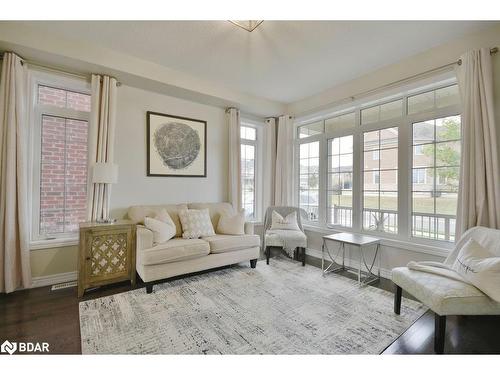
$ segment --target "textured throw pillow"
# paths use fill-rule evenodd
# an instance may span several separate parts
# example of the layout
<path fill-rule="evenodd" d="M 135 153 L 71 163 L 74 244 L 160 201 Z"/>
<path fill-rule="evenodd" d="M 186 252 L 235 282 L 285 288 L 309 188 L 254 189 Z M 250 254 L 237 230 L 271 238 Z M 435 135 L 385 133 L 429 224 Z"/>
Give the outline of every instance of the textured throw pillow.
<path fill-rule="evenodd" d="M 244 235 L 245 233 L 244 229 L 245 223 L 245 211 L 241 210 L 240 212 L 234 213 L 227 213 L 225 212 L 221 214 L 217 227 L 217 233 L 221 234 L 234 235 Z"/>
<path fill-rule="evenodd" d="M 167 241 L 174 237 L 176 233 L 176 228 L 174 223 L 167 211 L 163 209 L 158 214 L 155 218 L 145 217 L 144 222 L 145 226 L 153 232 L 153 243 L 162 243 Z"/>
<path fill-rule="evenodd" d="M 179 216 L 181 223 L 183 232 L 182 237 L 187 239 L 191 239 L 198 238 L 206 236 L 211 236 L 215 235 L 212 223 L 210 219 L 209 213 L 209 209 L 201 209 L 199 210 L 189 209 L 187 210 L 183 210 L 179 212 Z"/>
<path fill-rule="evenodd" d="M 271 230 L 291 230 L 300 231 L 297 221 L 297 214 L 295 211 L 289 214 L 284 217 L 275 211 L 272 211 L 272 217 Z"/>
<path fill-rule="evenodd" d="M 470 239 L 461 249 L 452 267 L 456 272 L 460 274 L 463 279 L 473 285 L 495 301 L 500 302 L 500 257 L 496 257 L 474 240 Z"/>

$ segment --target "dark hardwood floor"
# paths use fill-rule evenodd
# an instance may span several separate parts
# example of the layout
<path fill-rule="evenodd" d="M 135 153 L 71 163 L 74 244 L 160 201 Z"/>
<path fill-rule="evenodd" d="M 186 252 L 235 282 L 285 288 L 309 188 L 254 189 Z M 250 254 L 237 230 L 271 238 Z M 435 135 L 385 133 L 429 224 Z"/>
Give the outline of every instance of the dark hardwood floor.
<path fill-rule="evenodd" d="M 47 287 L 20 291 L 7 295 L 0 295 L 0 341 L 7 339 L 13 341 L 46 342 L 50 343 L 50 353 L 73 354 L 81 353 L 79 323 L 78 302 L 76 287 L 52 291 Z M 449 317 L 447 321 L 447 329 L 445 345 L 445 353 L 459 353 L 463 354 L 492 353 L 500 354 L 500 316 L 475 316 L 473 317 Z M 434 322 L 434 316 L 429 310 L 385 350 L 383 354 L 433 354 Z M 130 284 L 127 282 L 105 287 L 86 293 L 82 300 L 91 299 L 131 290 Z M 393 287 L 392 282 L 384 279 L 376 286 L 383 289 L 392 291 Z M 308 263 L 318 266 L 316 258 L 308 258 Z M 266 267 L 265 261 L 260 260 L 257 267 Z M 355 278 L 353 274 L 347 273 L 343 276 Z M 144 287 L 139 280 L 137 287 Z"/>

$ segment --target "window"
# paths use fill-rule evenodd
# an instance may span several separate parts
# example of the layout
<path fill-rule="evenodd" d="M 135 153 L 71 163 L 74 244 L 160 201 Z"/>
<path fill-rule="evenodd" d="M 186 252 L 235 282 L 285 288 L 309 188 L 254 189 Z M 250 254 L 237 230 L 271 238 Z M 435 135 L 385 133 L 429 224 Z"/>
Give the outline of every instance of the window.
<path fill-rule="evenodd" d="M 374 230 L 392 233 L 397 233 L 398 205 L 398 127 L 393 127 L 380 130 L 365 132 L 363 136 L 364 164 L 363 177 L 364 175 L 363 196 L 363 228 L 366 230 Z M 373 157 L 374 153 L 378 157 Z"/>
<path fill-rule="evenodd" d="M 392 119 L 402 117 L 403 101 L 400 99 L 387 103 L 371 107 L 361 110 L 361 124 L 368 124 Z"/>
<path fill-rule="evenodd" d="M 412 124 L 413 142 L 413 161 L 412 208 L 412 236 L 439 240 L 454 241 L 457 204 L 457 199 L 459 175 L 461 124 L 460 116 L 449 116 L 451 117 L 438 118 Z M 421 150 L 421 154 L 416 152 L 417 148 Z"/>
<path fill-rule="evenodd" d="M 34 153 L 32 158 L 33 162 L 33 189 L 32 208 L 33 212 L 32 237 L 33 242 L 39 240 L 73 238 L 77 237 L 78 224 L 86 219 L 87 195 L 87 158 L 88 124 L 90 108 L 90 97 L 86 82 L 66 80 L 54 75 L 35 75 L 32 86 L 34 99 L 32 116 Z"/>
<path fill-rule="evenodd" d="M 355 124 L 355 113 L 351 112 L 330 118 L 325 120 L 325 130 L 329 133 L 334 132 L 345 129 L 349 129 L 354 128 Z"/>
<path fill-rule="evenodd" d="M 419 156 L 424 155 L 423 150 L 423 146 L 421 145 L 415 145 L 414 150 L 414 154 L 415 156 Z"/>
<path fill-rule="evenodd" d="M 323 121 L 319 121 L 321 122 L 316 122 L 309 124 L 300 126 L 298 129 L 298 137 L 301 138 L 305 138 L 310 136 L 317 135 L 323 133 L 324 129 L 324 125 Z"/>
<path fill-rule="evenodd" d="M 421 185 L 426 184 L 426 170 L 424 169 L 414 169 L 412 175 L 412 183 L 415 185 Z"/>
<path fill-rule="evenodd" d="M 453 78 L 443 77 L 440 82 L 418 87 L 413 83 L 401 88 L 401 94 L 375 100 L 350 103 L 348 108 L 313 114 L 297 120 L 297 161 L 299 165 L 298 182 L 298 204 L 307 211 L 312 225 L 323 227 L 342 227 L 352 231 L 369 233 L 375 231 L 382 236 L 432 245 L 432 241 L 454 241 L 455 231 L 460 154 L 460 103 L 457 86 Z"/>
<path fill-rule="evenodd" d="M 352 227 L 352 184 L 353 162 L 353 135 L 328 140 L 328 213 L 328 223 L 330 224 L 348 227 Z"/>
<path fill-rule="evenodd" d="M 300 144 L 299 153 L 299 206 L 307 212 L 309 221 L 317 221 L 319 217 L 319 141 Z"/>
<path fill-rule="evenodd" d="M 416 95 L 408 97 L 408 114 L 414 114 L 422 112 L 459 104 L 459 99 L 458 86 L 454 85 Z"/>
<path fill-rule="evenodd" d="M 253 220 L 256 218 L 256 159 L 257 137 L 257 130 L 250 126 L 241 126 L 240 130 L 241 142 L 241 175 L 242 197 L 242 205 L 245 210 L 246 217 Z"/>

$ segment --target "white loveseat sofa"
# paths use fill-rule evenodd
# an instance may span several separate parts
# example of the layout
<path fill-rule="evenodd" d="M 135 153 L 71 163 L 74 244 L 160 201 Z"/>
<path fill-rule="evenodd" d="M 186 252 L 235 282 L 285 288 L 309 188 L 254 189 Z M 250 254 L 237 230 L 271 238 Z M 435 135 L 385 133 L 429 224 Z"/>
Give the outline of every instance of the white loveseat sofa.
<path fill-rule="evenodd" d="M 137 272 L 146 285 L 147 293 L 151 293 L 155 282 L 177 276 L 229 265 L 245 261 L 250 261 L 251 267 L 255 268 L 257 260 L 260 255 L 260 236 L 253 234 L 253 223 L 245 223 L 245 235 L 229 235 L 217 234 L 213 236 L 196 239 L 182 239 L 182 229 L 178 214 L 181 209 L 201 209 L 208 208 L 213 226 L 216 232 L 219 218 L 222 212 L 228 211 L 235 212 L 230 203 L 188 203 L 186 204 L 143 206 L 131 206 L 128 211 L 128 217 L 137 224 L 136 268 Z M 158 244 L 153 244 L 153 233 L 143 225 L 145 216 L 154 217 L 161 209 L 166 209 L 176 226 L 176 236 L 167 242 Z"/>

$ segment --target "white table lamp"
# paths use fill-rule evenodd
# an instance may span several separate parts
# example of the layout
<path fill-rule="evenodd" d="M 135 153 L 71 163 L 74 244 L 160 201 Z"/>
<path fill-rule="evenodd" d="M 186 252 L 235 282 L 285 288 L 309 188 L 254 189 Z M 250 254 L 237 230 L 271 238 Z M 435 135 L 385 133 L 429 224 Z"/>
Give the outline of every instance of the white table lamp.
<path fill-rule="evenodd" d="M 93 168 L 92 183 L 101 183 L 112 184 L 117 183 L 118 175 L 118 165 L 111 163 L 100 163 L 102 162 L 94 164 Z"/>
<path fill-rule="evenodd" d="M 99 163 L 95 163 L 92 169 L 92 183 L 112 184 L 117 183 L 118 177 L 118 165 L 111 163 L 97 162 Z M 98 222 L 111 223 L 115 221 L 114 219 L 110 219 L 109 216 L 108 210 L 106 207 L 106 213 L 105 217 L 101 220 L 97 220 Z M 105 194 L 109 194 L 109 189 L 107 189 Z M 109 201 L 109 195 L 108 197 L 108 203 Z"/>

